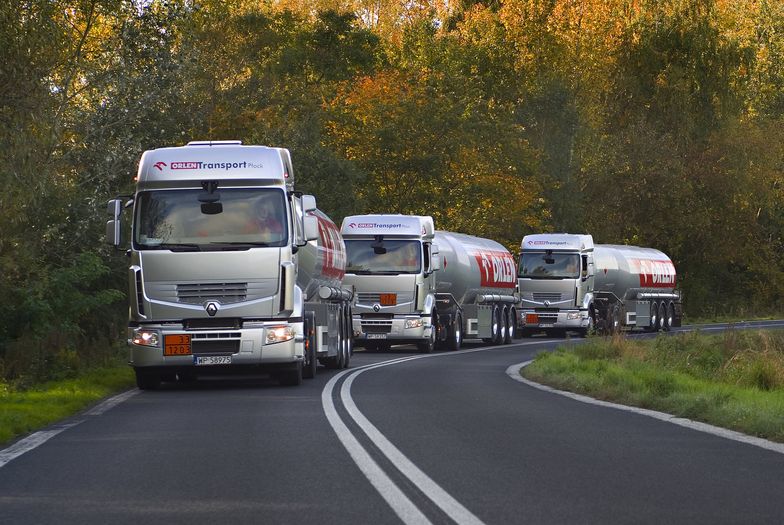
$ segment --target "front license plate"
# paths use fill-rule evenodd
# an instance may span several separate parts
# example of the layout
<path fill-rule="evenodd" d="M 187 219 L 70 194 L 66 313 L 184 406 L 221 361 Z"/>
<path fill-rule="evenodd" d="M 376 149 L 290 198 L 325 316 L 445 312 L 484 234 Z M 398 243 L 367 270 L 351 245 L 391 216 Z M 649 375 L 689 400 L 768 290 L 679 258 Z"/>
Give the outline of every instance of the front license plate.
<path fill-rule="evenodd" d="M 554 327 L 554 324 L 550 323 L 547 324 L 543 323 L 544 324 L 539 324 L 540 328 L 550 328 Z"/>
<path fill-rule="evenodd" d="M 367 339 L 385 339 L 387 338 L 387 334 L 381 333 L 368 333 L 367 335 Z"/>
<path fill-rule="evenodd" d="M 220 365 L 231 364 L 233 358 L 229 355 L 225 356 L 194 356 L 194 365 L 199 366 Z"/>
<path fill-rule="evenodd" d="M 164 356 L 191 355 L 191 336 L 187 334 L 169 334 L 164 336 Z"/>

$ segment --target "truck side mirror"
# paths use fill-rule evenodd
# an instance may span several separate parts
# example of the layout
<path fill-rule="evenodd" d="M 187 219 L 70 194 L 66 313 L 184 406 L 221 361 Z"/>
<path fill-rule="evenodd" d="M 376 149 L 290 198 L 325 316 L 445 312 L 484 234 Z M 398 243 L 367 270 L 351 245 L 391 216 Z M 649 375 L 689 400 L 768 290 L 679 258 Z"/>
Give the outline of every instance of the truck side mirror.
<path fill-rule="evenodd" d="M 119 247 L 122 242 L 122 199 L 113 199 L 108 201 L 107 206 L 107 211 L 110 219 L 106 224 L 106 240 L 107 244 Z"/>
<path fill-rule="evenodd" d="M 313 241 L 319 239 L 318 219 L 316 216 L 310 215 L 306 215 L 303 220 L 304 224 L 304 236 L 306 241 Z"/>
<path fill-rule="evenodd" d="M 433 244 L 431 250 L 431 261 L 430 268 L 432 272 L 439 271 L 441 268 L 441 261 L 439 251 L 437 245 Z"/>
<path fill-rule="evenodd" d="M 315 211 L 317 208 L 316 202 L 316 198 L 312 195 L 302 195 L 302 202 L 303 212 L 307 213 L 308 212 Z"/>

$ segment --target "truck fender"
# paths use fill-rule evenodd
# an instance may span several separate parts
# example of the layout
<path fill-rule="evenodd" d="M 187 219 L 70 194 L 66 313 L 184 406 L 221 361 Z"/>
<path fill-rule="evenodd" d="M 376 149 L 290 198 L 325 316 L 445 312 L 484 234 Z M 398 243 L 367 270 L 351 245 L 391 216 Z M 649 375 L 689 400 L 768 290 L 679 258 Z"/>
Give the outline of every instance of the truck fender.
<path fill-rule="evenodd" d="M 592 306 L 594 299 L 593 293 L 591 292 L 587 292 L 584 297 L 583 299 L 583 303 L 581 309 L 589 310 Z"/>
<path fill-rule="evenodd" d="M 422 316 L 431 316 L 435 307 L 436 302 L 433 294 L 428 294 L 425 299 L 423 309 Z"/>
<path fill-rule="evenodd" d="M 295 318 L 299 318 L 303 316 L 304 312 L 304 295 L 299 285 L 294 285 L 294 307 L 292 312 L 291 317 Z"/>

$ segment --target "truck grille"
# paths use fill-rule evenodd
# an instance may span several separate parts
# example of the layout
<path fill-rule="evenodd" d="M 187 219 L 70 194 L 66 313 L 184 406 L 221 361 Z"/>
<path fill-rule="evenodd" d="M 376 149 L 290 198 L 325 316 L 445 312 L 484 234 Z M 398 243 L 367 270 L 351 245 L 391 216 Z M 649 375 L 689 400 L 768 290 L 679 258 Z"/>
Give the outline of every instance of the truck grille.
<path fill-rule="evenodd" d="M 217 301 L 223 304 L 237 303 L 246 300 L 248 283 L 211 283 L 207 284 L 198 283 L 194 284 L 177 284 L 177 298 L 180 303 L 191 304 L 202 304 L 206 301 Z"/>
<path fill-rule="evenodd" d="M 392 325 L 392 320 L 364 320 L 364 318 L 361 322 L 361 328 L 364 333 L 390 333 Z"/>
<path fill-rule="evenodd" d="M 562 293 L 544 292 L 533 292 L 533 301 L 549 301 L 553 302 L 562 300 Z"/>

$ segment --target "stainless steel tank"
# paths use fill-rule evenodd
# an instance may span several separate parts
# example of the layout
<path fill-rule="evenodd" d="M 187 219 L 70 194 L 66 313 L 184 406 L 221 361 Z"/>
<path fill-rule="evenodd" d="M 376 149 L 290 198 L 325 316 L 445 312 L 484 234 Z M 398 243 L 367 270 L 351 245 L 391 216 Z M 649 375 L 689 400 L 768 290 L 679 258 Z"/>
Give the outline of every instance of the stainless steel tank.
<path fill-rule="evenodd" d="M 435 231 L 434 242 L 438 247 L 441 261 L 441 269 L 437 275 L 437 293 L 451 293 L 459 305 L 477 303 L 477 296 L 486 295 L 512 296 L 516 289 L 516 270 L 514 258 L 504 246 L 492 240 L 456 233 L 441 231 Z"/>
<path fill-rule="evenodd" d="M 297 283 L 303 291 L 308 301 L 317 294 L 322 287 L 330 289 L 340 289 L 345 272 L 346 264 L 346 251 L 344 242 L 335 223 L 325 214 L 318 209 L 308 213 L 318 218 L 319 239 L 309 242 L 298 250 L 298 266 Z"/>
<path fill-rule="evenodd" d="M 638 292 L 657 292 L 672 293 L 676 285 L 676 273 L 674 265 L 667 255 L 656 249 L 622 245 L 594 245 L 595 278 L 595 292 L 611 292 L 622 299 L 633 299 Z"/>

